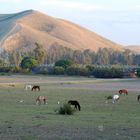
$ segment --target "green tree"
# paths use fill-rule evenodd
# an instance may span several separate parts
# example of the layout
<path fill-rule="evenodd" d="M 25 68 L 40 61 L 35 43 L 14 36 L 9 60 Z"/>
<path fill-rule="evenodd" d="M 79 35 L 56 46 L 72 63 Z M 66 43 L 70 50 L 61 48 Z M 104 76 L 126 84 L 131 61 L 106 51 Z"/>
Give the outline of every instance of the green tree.
<path fill-rule="evenodd" d="M 3 67 L 4 65 L 4 60 L 0 59 L 0 67 Z"/>
<path fill-rule="evenodd" d="M 86 67 L 89 73 L 89 75 L 92 75 L 92 73 L 95 68 L 95 66 L 93 65 L 87 65 Z"/>
<path fill-rule="evenodd" d="M 46 54 L 46 52 L 42 45 L 36 42 L 36 44 L 35 42 L 36 48 L 34 50 L 35 59 L 37 60 L 39 64 L 40 64 L 44 63 Z"/>
<path fill-rule="evenodd" d="M 59 60 L 55 62 L 55 66 L 63 67 L 65 69 L 73 64 L 74 63 L 70 60 L 60 59 L 62 60 Z"/>
<path fill-rule="evenodd" d="M 25 69 L 29 69 L 30 70 L 38 65 L 38 61 L 35 59 L 31 57 L 24 57 L 21 62 L 20 64 L 21 68 Z"/>
<path fill-rule="evenodd" d="M 140 68 L 138 68 L 137 71 L 137 76 L 140 77 Z"/>

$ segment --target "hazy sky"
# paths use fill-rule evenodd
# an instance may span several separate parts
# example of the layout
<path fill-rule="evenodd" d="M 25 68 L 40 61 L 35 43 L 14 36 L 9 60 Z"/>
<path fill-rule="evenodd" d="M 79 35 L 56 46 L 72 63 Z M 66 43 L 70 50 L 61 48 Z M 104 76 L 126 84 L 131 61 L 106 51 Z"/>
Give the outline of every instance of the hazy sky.
<path fill-rule="evenodd" d="M 30 9 L 38 10 L 52 16 L 69 20 L 73 22 L 83 26 L 109 39 L 123 45 L 131 45 L 131 44 L 135 45 L 139 44 L 140 46 L 140 0 L 0 0 L 0 13 L 12 13 Z"/>

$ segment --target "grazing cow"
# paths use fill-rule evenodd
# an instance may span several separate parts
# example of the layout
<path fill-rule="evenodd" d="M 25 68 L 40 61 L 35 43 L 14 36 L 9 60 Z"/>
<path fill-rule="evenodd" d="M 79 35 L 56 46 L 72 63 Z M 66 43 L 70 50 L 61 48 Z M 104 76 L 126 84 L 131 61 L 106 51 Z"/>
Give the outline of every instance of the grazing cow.
<path fill-rule="evenodd" d="M 140 95 L 138 95 L 137 98 L 138 102 L 140 99 Z"/>
<path fill-rule="evenodd" d="M 70 100 L 69 99 L 68 104 L 73 105 L 74 105 L 77 110 L 77 107 L 80 112 L 81 108 L 81 107 L 78 101 L 74 100 Z"/>
<path fill-rule="evenodd" d="M 36 104 L 41 105 L 42 100 L 43 101 L 45 105 L 46 103 L 47 97 L 43 96 L 38 96 L 36 99 Z"/>
<path fill-rule="evenodd" d="M 36 85 L 34 85 L 31 90 L 34 91 L 40 91 L 40 86 Z"/>
<path fill-rule="evenodd" d="M 27 89 L 31 90 L 32 89 L 32 85 L 28 85 L 30 84 L 26 85 L 25 86 L 25 90 L 29 90 Z"/>
<path fill-rule="evenodd" d="M 126 89 L 122 89 L 120 90 L 119 91 L 120 96 L 123 92 L 124 95 L 128 95 L 128 90 Z"/>

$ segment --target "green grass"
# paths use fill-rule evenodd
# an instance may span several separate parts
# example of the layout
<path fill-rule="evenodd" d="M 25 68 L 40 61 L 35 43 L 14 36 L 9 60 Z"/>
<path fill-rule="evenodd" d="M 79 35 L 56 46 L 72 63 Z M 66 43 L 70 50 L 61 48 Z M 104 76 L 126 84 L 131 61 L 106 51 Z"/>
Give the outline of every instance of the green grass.
<path fill-rule="evenodd" d="M 92 139 L 103 140 L 135 140 L 140 138 L 140 132 L 139 134 L 140 126 L 140 103 L 136 102 L 136 98 L 139 93 L 138 91 L 131 91 L 128 96 L 121 96 L 120 101 L 113 105 L 112 102 L 106 103 L 105 96 L 112 95 L 115 91 L 110 91 L 98 90 L 85 88 L 77 88 L 65 87 L 58 85 L 54 83 L 54 85 L 50 79 L 50 84 L 48 81 L 41 84 L 41 91 L 37 92 L 25 91 L 22 84 L 18 85 L 15 87 L 11 87 L 7 85 L 4 86 L 0 86 L 0 139 L 9 140 L 17 140 L 15 139 L 24 140 L 69 140 L 73 139 L 80 140 Z M 81 111 L 77 111 L 72 115 L 58 115 L 55 111 L 59 106 L 71 99 L 74 99 L 79 101 L 81 105 Z M 49 104 L 39 106 L 35 104 L 35 98 L 40 95 L 44 95 L 48 97 L 47 103 Z M 19 100 L 23 100 L 25 102 L 20 103 Z M 60 100 L 60 105 L 56 104 Z M 29 79 L 28 75 L 25 79 Z M 77 81 L 81 79 L 77 77 Z M 55 81 L 55 76 L 53 80 Z"/>

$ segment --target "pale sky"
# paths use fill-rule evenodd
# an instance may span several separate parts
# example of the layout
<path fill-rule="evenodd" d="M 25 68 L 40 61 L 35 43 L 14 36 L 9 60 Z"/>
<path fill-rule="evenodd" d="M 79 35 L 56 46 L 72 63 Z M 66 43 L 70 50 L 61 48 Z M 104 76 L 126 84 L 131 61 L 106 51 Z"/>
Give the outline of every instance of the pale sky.
<path fill-rule="evenodd" d="M 0 0 L 0 12 L 1 14 L 6 13 L 13 13 L 30 9 L 38 10 L 39 11 L 47 14 L 54 17 L 61 18 L 71 21 L 89 29 L 111 40 L 121 44 L 124 45 L 140 45 L 140 0 Z"/>

